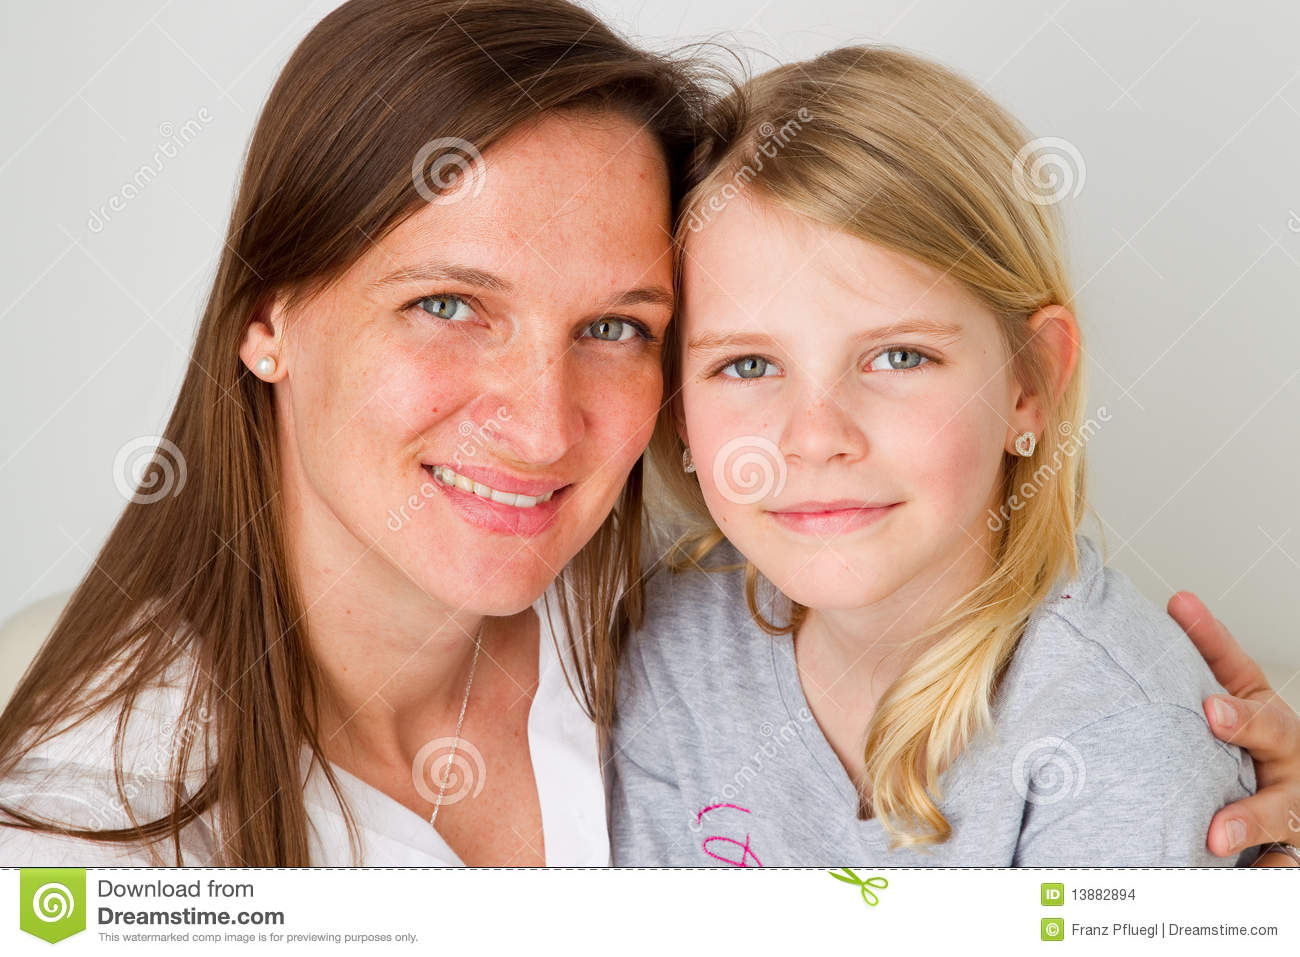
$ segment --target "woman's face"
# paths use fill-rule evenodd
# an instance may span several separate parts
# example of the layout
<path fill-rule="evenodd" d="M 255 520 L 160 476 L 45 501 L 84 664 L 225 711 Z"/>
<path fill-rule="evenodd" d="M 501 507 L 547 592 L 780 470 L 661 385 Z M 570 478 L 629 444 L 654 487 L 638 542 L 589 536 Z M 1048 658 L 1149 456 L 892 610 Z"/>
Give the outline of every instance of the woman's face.
<path fill-rule="evenodd" d="M 669 189 L 666 168 L 655 140 L 628 120 L 605 114 L 548 115 L 517 130 L 485 152 L 475 185 L 427 206 L 377 242 L 336 284 L 289 315 L 279 357 L 285 376 L 277 397 L 286 443 L 286 489 L 311 542 L 346 562 L 361 549 L 445 604 L 486 614 L 510 614 L 530 605 L 602 524 L 650 436 L 661 397 L 660 345 L 672 312 Z"/>
<path fill-rule="evenodd" d="M 744 197 L 730 205 L 686 244 L 683 296 L 683 401 L 685 434 L 708 508 L 722 531 L 776 585 L 797 602 L 820 609 L 861 609 L 891 595 L 920 595 L 947 573 L 967 578 L 986 561 L 987 516 L 1010 438 L 1030 425 L 993 313 L 957 281 L 931 266 Z"/>

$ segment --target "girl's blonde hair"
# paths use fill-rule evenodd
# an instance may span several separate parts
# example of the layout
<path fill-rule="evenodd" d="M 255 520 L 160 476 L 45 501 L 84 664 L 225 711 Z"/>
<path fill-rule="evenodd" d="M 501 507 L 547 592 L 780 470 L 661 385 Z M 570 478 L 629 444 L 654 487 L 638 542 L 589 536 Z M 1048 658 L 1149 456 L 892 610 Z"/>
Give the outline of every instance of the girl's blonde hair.
<path fill-rule="evenodd" d="M 1044 305 L 1071 303 L 1055 210 L 1025 182 L 1021 151 L 1030 139 L 1018 123 L 967 80 L 936 64 L 900 50 L 876 46 L 842 48 L 802 63 L 784 65 L 746 83 L 716 106 L 709 137 L 698 146 L 676 232 L 689 258 L 688 238 L 742 189 L 813 221 L 918 259 L 963 282 L 996 316 L 1016 379 L 1032 392 L 1051 396 L 1055 386 L 1049 353 L 1031 333 L 1026 319 Z M 862 815 L 878 815 L 896 845 L 941 844 L 952 831 L 934 801 L 939 777 L 977 732 L 991 724 L 991 701 L 1032 610 L 1047 598 L 1059 574 L 1078 569 L 1074 535 L 1084 509 L 1083 454 L 1077 439 L 1083 400 L 1081 375 L 1073 375 L 1056 402 L 1049 402 L 1039 443 L 1032 457 L 1005 456 L 1001 502 L 1015 503 L 987 521 L 995 544 L 986 579 L 949 608 L 918 640 L 942 634 L 884 693 L 866 731 L 865 753 L 869 793 L 862 794 Z M 673 423 L 680 417 L 680 327 L 676 322 L 665 345 L 667 403 L 648 454 L 660 486 L 695 525 L 671 549 L 667 562 L 674 569 L 696 564 L 724 537 L 709 517 L 697 480 L 681 469 L 683 446 Z M 772 635 L 796 632 L 808 609 L 793 603 L 787 625 L 773 624 L 761 614 L 756 596 L 757 569 L 746 562 L 746 596 L 755 619 Z"/>

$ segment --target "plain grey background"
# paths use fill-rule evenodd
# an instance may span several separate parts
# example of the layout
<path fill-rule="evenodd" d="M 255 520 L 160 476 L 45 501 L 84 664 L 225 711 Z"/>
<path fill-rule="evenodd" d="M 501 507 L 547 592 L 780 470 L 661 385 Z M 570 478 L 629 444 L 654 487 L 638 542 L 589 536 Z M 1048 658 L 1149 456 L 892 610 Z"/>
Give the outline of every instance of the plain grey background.
<path fill-rule="evenodd" d="M 853 41 L 891 42 L 935 57 L 971 76 L 1038 135 L 1065 138 L 1082 156 L 1081 189 L 1064 203 L 1091 389 L 1089 407 L 1111 415 L 1089 444 L 1090 487 L 1112 561 L 1160 605 L 1177 588 L 1196 589 L 1293 699 L 1300 680 L 1300 468 L 1300 183 L 1300 7 L 1286 2 L 1011 2 L 788 0 L 603 0 L 590 4 L 619 28 L 659 49 L 708 38 L 744 47 L 756 69 Z M 0 353 L 5 357 L 0 434 L 0 618 L 79 581 L 123 505 L 113 464 L 127 444 L 162 429 L 186 368 L 190 341 L 212 277 L 243 153 L 261 104 L 294 45 L 336 3 L 293 0 L 117 0 L 113 3 L 6 1 L 0 74 L 5 93 L 0 148 Z M 157 162 L 154 155 L 189 123 L 188 142 Z M 146 164 L 155 170 L 140 189 L 126 190 Z"/>

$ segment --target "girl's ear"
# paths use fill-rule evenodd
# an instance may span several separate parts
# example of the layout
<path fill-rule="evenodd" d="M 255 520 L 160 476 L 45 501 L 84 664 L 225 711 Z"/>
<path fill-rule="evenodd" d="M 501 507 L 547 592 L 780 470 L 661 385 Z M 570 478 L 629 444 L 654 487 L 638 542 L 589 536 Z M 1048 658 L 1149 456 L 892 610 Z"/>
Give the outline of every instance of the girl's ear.
<path fill-rule="evenodd" d="M 1036 340 L 1050 366 L 1049 378 L 1053 392 L 1051 402 L 1059 400 L 1074 373 L 1079 357 L 1080 347 L 1078 326 L 1072 312 L 1064 306 L 1052 304 L 1041 308 L 1027 319 L 1032 338 Z M 1022 431 L 1041 432 L 1044 420 L 1044 397 L 1022 389 L 1015 405 L 1015 425 Z M 1013 434 L 1008 441 L 1008 449 L 1015 438 Z"/>
<path fill-rule="evenodd" d="M 1040 309 L 1027 319 L 1034 338 L 1040 339 L 1047 347 L 1045 351 L 1051 362 L 1054 370 L 1053 401 L 1060 399 L 1076 368 L 1080 350 L 1079 333 L 1077 323 L 1071 311 L 1064 306 L 1052 304 Z"/>

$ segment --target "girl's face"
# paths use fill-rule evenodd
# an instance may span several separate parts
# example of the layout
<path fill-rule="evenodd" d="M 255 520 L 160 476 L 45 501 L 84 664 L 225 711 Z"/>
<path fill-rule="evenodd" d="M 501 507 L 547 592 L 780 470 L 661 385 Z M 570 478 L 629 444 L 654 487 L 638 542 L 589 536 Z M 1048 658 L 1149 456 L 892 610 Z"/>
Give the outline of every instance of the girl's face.
<path fill-rule="evenodd" d="M 689 239 L 685 249 L 682 401 L 685 434 L 708 508 L 722 532 L 787 596 L 814 609 L 861 609 L 897 592 L 919 596 L 944 573 L 983 567 L 987 559 L 987 509 L 993 505 L 1004 454 L 1026 416 L 994 315 L 956 280 L 908 257 L 798 217 L 777 206 L 740 197 Z"/>
<path fill-rule="evenodd" d="M 338 282 L 290 315 L 278 341 L 253 328 L 243 354 L 250 367 L 266 351 L 277 354 L 277 412 L 281 420 L 287 496 L 309 543 L 324 548 L 330 574 L 347 575 L 354 560 L 399 576 L 445 604 L 486 614 L 513 614 L 534 601 L 605 520 L 652 431 L 662 392 L 659 346 L 672 312 L 668 178 L 658 145 L 632 122 L 604 114 L 552 115 L 513 132 L 486 152 L 476 174 L 466 174 L 461 195 L 428 205 L 378 241 Z"/>

